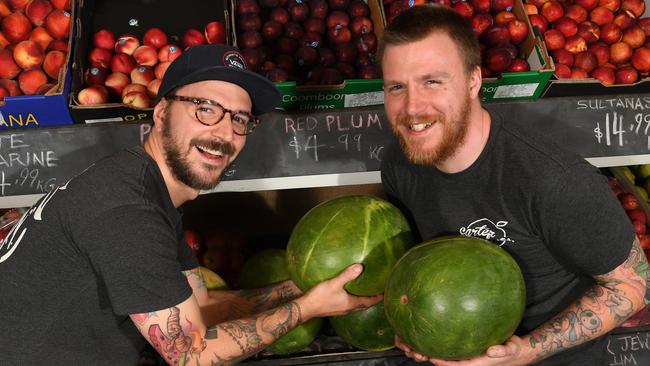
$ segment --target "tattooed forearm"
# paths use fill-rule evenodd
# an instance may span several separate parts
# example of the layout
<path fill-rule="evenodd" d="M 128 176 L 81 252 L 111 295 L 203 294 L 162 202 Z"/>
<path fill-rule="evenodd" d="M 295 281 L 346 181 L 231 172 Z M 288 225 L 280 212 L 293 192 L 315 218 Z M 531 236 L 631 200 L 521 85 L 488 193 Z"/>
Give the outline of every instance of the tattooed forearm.
<path fill-rule="evenodd" d="M 278 338 L 292 329 L 295 325 L 300 323 L 301 310 L 298 304 L 294 302 L 290 302 L 281 306 L 287 310 L 287 314 L 285 319 L 279 321 L 268 316 L 262 319 L 262 330 L 274 336 L 274 338 Z"/>
<path fill-rule="evenodd" d="M 650 270 L 648 262 L 644 252 L 640 245 L 638 237 L 635 237 L 630 256 L 626 262 L 626 267 L 632 268 L 637 275 L 641 279 L 645 279 L 645 288 L 646 292 L 644 298 L 644 304 L 650 303 Z"/>
<path fill-rule="evenodd" d="M 290 280 L 281 283 L 258 289 L 252 290 L 243 290 L 238 292 L 240 296 L 252 304 L 252 311 L 254 313 L 273 308 L 292 300 L 301 295 L 301 293 Z"/>
<path fill-rule="evenodd" d="M 255 318 L 248 320 L 238 320 L 229 322 L 218 326 L 218 327 L 230 336 L 238 345 L 242 354 L 246 355 L 255 352 L 263 347 L 262 337 L 260 335 L 257 331 Z"/>
<path fill-rule="evenodd" d="M 585 292 L 579 299 L 557 316 L 545 323 L 529 335 L 529 345 L 537 355 L 537 361 L 556 353 L 599 337 L 615 327 L 635 313 L 648 298 L 647 290 L 648 263 L 636 238 L 628 257 L 625 262 L 612 271 L 604 275 L 594 276 L 598 284 Z"/>
<path fill-rule="evenodd" d="M 215 334 L 222 331 L 230 336 L 238 346 L 242 354 L 238 358 L 247 357 L 259 351 L 273 342 L 296 326 L 301 323 L 302 316 L 300 307 L 297 303 L 293 301 L 277 308 L 263 313 L 256 318 L 248 320 L 241 320 L 233 321 L 221 324 L 216 327 Z"/>

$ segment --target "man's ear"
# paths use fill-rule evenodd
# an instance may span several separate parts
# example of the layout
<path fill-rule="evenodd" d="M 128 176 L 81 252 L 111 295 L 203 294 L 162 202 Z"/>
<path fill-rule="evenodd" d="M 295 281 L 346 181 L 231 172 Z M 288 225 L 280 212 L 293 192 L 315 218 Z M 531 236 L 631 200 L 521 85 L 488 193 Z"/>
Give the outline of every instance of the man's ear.
<path fill-rule="evenodd" d="M 470 95 L 473 99 L 478 97 L 481 90 L 482 82 L 482 78 L 480 66 L 476 66 L 473 70 L 469 75 L 469 83 Z"/>
<path fill-rule="evenodd" d="M 153 128 L 158 129 L 162 127 L 163 121 L 166 111 L 167 107 L 169 106 L 169 102 L 164 98 L 162 98 L 156 105 L 154 108 L 153 113 L 153 120 L 154 124 Z"/>

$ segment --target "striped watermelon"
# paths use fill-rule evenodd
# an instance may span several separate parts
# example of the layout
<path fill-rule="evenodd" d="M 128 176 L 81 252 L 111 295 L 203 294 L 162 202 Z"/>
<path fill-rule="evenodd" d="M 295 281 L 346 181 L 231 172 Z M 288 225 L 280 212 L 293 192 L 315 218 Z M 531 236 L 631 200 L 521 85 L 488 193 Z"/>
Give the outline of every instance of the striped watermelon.
<path fill-rule="evenodd" d="M 384 301 L 386 315 L 395 332 L 403 342 L 419 353 L 435 358 L 450 359 L 466 359 L 481 354 L 490 346 L 502 343 L 512 335 L 522 319 L 526 300 L 524 278 L 517 263 L 504 249 L 485 240 L 462 236 L 451 236 L 434 239 L 416 246 L 403 256 L 395 266 L 386 287 Z"/>
<path fill-rule="evenodd" d="M 363 195 L 354 195 L 336 198 L 322 203 L 308 211 L 299 221 L 292 231 L 286 250 L 289 274 L 292 280 L 302 291 L 306 291 L 322 281 L 333 278 L 352 263 L 360 263 L 364 264 L 364 271 L 360 276 L 346 285 L 346 289 L 354 295 L 369 296 L 383 293 L 385 284 L 393 266 L 412 244 L 413 240 L 409 224 L 398 208 L 386 201 L 375 197 Z"/>

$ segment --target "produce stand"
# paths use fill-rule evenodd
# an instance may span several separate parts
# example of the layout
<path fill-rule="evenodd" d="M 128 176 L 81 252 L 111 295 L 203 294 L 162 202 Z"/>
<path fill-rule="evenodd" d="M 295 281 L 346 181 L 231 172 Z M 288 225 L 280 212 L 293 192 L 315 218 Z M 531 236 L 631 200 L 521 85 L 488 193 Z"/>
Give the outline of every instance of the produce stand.
<path fill-rule="evenodd" d="M 267 230 L 280 220 L 286 225 L 267 234 L 282 236 L 299 211 L 288 212 L 297 206 L 310 205 L 329 196 L 331 192 L 381 192 L 379 169 L 383 151 L 392 138 L 383 107 L 380 79 L 368 81 L 353 79 L 346 84 L 354 98 L 346 104 L 291 107 L 262 116 L 262 125 L 249 137 L 247 146 L 216 189 L 204 192 L 195 202 L 187 203 L 187 217 L 199 216 L 202 204 L 216 197 L 227 199 L 253 196 L 279 201 L 285 193 L 292 204 L 283 217 L 269 218 L 269 222 L 251 224 L 255 230 Z M 79 106 L 75 96 L 83 86 L 87 50 L 91 47 L 91 32 L 109 26 L 113 20 L 97 14 L 111 14 L 127 22 L 136 15 L 125 13 L 113 3 L 133 3 L 128 1 L 73 1 L 72 15 L 76 17 L 71 29 L 70 58 L 59 78 L 60 85 L 43 96 L 8 98 L 0 110 L 10 122 L 20 118 L 7 115 L 35 114 L 41 125 L 4 124 L 0 130 L 0 208 L 29 207 L 55 186 L 73 177 L 93 162 L 127 147 L 142 143 L 150 131 L 151 108 L 140 109 L 117 103 L 94 106 Z M 501 83 L 493 86 L 519 92 L 518 86 L 534 83 L 542 86 L 524 100 L 504 94 L 494 100 L 494 90 L 484 90 L 487 110 L 505 115 L 506 119 L 544 133 L 561 145 L 573 150 L 599 168 L 641 164 L 650 164 L 650 131 L 644 127 L 650 124 L 650 96 L 648 75 L 634 85 L 606 87 L 593 80 L 583 81 L 551 80 L 549 89 L 542 90 L 553 69 L 539 33 L 532 33 L 526 51 L 538 56 L 538 69 L 531 74 L 511 74 L 492 80 Z M 277 355 L 264 351 L 244 361 L 244 365 L 407 366 L 417 365 L 396 349 L 378 352 L 364 351 L 350 347 L 330 329 L 326 328 L 309 347 L 292 355 Z M 623 366 L 650 364 L 650 324 L 614 329 L 608 336 L 609 365 Z M 212 12 L 204 11 L 196 21 L 202 24 L 218 17 L 231 29 L 236 18 L 229 8 L 235 1 L 218 1 Z M 150 12 L 151 1 L 143 1 L 133 8 L 143 25 L 149 26 L 158 20 L 155 12 Z M 152 349 L 144 353 L 140 365 L 164 365 Z M 164 11 L 165 18 L 179 33 L 190 25 L 172 22 L 176 13 Z M 132 30 L 139 36 L 146 30 L 123 22 L 115 28 L 123 33 Z M 294 83 L 277 83 L 290 96 L 297 92 Z M 373 18 L 378 18 L 378 2 L 373 0 Z M 523 2 L 517 2 L 518 17 L 523 17 Z M 190 1 L 191 5 L 207 6 L 205 1 Z M 309 92 L 320 89 L 302 88 Z M 174 1 L 160 1 L 168 5 Z M 23 157 L 37 157 L 28 161 Z"/>

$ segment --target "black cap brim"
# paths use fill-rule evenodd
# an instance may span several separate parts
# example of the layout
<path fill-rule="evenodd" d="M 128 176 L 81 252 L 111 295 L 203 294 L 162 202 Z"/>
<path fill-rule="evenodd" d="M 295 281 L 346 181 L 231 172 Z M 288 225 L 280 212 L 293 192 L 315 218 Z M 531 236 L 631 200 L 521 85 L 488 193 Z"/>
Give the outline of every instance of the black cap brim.
<path fill-rule="evenodd" d="M 252 114 L 259 115 L 272 111 L 281 102 L 281 93 L 271 81 L 260 75 L 247 70 L 230 67 L 217 66 L 210 68 L 202 69 L 194 72 L 182 78 L 173 85 L 174 89 L 178 87 L 202 81 L 211 80 L 218 80 L 232 83 L 238 85 L 248 92 L 252 102 Z M 172 90 L 161 90 L 155 102 L 156 103 Z"/>

